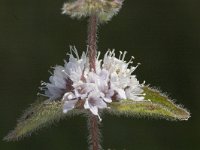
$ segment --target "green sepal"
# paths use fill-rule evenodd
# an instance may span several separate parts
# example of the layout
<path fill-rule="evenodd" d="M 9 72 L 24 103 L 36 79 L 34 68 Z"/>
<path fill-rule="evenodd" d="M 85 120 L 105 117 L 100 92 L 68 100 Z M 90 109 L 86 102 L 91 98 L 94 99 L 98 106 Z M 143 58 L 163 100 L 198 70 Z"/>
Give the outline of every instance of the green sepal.
<path fill-rule="evenodd" d="M 45 100 L 38 100 L 30 106 L 21 117 L 18 121 L 16 126 L 14 130 L 12 130 L 5 138 L 4 136 L 4 140 L 9 141 L 14 141 L 19 139 L 25 136 L 30 135 L 31 135 L 31 133 L 41 128 L 51 124 L 67 116 L 78 114 L 80 112 L 77 110 L 72 110 L 67 113 L 63 113 L 63 102 L 59 101 L 60 100 L 55 101 Z"/>
<path fill-rule="evenodd" d="M 119 102 L 113 102 L 109 105 L 110 109 L 107 110 L 113 114 L 120 115 L 124 115 L 138 117 L 144 117 L 161 118 L 169 120 L 188 120 L 189 116 L 190 118 L 190 113 L 185 109 L 179 105 L 176 104 L 165 95 L 158 91 L 147 86 L 143 87 L 143 89 L 145 94 L 145 101 L 140 101 L 126 100 L 122 100 Z"/>

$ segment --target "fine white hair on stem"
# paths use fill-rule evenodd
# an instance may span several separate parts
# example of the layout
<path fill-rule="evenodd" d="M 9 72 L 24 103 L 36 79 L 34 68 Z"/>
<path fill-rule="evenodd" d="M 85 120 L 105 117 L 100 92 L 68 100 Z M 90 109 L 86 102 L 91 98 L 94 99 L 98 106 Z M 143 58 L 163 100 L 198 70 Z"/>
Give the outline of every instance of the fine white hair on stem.
<path fill-rule="evenodd" d="M 90 150 L 101 150 L 102 148 L 100 142 L 101 144 L 101 135 L 102 137 L 100 130 L 99 125 L 100 127 L 100 122 L 99 122 L 97 117 L 94 115 L 90 113 L 88 117 L 88 124 L 87 122 L 88 126 L 89 133 L 88 137 L 89 147 Z"/>

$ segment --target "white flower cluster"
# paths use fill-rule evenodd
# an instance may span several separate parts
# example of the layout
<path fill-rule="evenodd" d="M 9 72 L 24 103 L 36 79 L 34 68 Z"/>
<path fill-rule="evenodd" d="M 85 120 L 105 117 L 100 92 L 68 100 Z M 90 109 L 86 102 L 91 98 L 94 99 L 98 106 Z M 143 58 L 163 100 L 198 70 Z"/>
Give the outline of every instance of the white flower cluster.
<path fill-rule="evenodd" d="M 124 99 L 130 99 L 134 101 L 140 101 L 144 100 L 144 97 L 142 88 L 143 84 L 139 84 L 139 82 L 133 74 L 132 76 L 133 71 L 138 67 L 128 67 L 132 62 L 132 58 L 128 63 L 124 60 L 126 53 L 120 52 L 119 58 L 116 58 L 114 50 L 112 51 L 108 51 L 104 56 L 103 60 L 99 59 L 100 51 L 96 58 L 96 71 L 90 71 L 89 66 L 89 58 L 87 57 L 87 53 L 83 52 L 80 58 L 75 47 L 71 47 L 71 53 L 67 55 L 69 55 L 69 61 L 65 62 L 64 66 L 55 66 L 53 74 L 49 79 L 51 83 L 42 83 L 43 87 L 41 88 L 45 91 L 45 95 L 50 98 L 50 100 L 62 99 L 64 102 L 63 112 L 65 113 L 75 108 L 85 109 L 89 109 L 92 113 L 100 118 L 98 113 L 98 109 L 108 108 L 107 103 L 109 103 L 123 100 Z"/>

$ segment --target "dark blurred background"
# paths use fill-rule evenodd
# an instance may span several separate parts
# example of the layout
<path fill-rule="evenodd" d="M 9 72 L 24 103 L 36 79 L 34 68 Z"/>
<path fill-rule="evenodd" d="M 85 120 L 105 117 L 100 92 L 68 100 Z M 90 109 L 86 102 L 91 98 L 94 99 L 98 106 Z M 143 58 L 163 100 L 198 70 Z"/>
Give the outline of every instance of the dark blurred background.
<path fill-rule="evenodd" d="M 102 25 L 99 31 L 99 51 L 105 52 L 109 48 L 114 48 L 117 50 L 128 51 L 128 55 L 135 55 L 135 65 L 138 61 L 142 64 L 135 73 L 140 81 L 145 81 L 153 86 L 158 87 L 169 94 L 172 98 L 177 99 L 177 103 L 182 104 L 191 111 L 192 116 L 188 121 L 178 122 L 174 122 L 162 120 L 146 119 L 138 119 L 122 117 L 118 117 L 109 115 L 103 116 L 102 126 L 103 144 L 104 149 L 123 150 L 199 150 L 200 144 L 200 118 L 198 115 L 200 112 L 200 98 L 199 94 L 200 74 L 200 2 L 197 0 L 125 0 L 124 6 L 118 16 L 114 17 L 109 23 Z M 87 20 L 78 21 L 61 14 L 61 10 L 64 0 L 34 0 L 30 1 L 24 0 L 0 0 L 0 120 L 0 140 L 15 126 L 17 118 L 22 114 L 24 109 L 28 107 L 34 101 L 41 80 L 48 81 L 50 67 L 57 64 L 62 65 L 64 60 L 69 49 L 68 45 L 76 45 L 77 49 L 81 51 L 86 49 L 87 25 Z M 44 149 L 53 150 L 87 150 L 87 133 L 86 118 L 80 116 L 73 118 L 69 118 L 47 128 L 41 130 L 29 137 L 17 142 L 8 142 L 0 141 L 0 150 L 40 150 Z"/>

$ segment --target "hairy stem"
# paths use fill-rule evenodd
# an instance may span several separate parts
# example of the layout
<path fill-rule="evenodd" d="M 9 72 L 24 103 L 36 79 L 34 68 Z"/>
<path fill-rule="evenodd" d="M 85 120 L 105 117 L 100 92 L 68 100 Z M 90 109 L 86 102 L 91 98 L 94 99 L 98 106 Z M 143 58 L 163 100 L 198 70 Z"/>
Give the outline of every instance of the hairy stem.
<path fill-rule="evenodd" d="M 97 36 L 98 20 L 97 16 L 95 14 L 91 16 L 90 16 L 88 24 L 88 51 L 89 63 L 90 71 L 92 71 L 96 72 L 96 62 L 97 44 Z M 93 150 L 100 150 L 101 148 L 100 143 L 100 139 L 99 122 L 98 117 L 90 113 L 88 120 L 89 139 L 90 149 Z"/>
<path fill-rule="evenodd" d="M 91 15 L 93 16 L 90 16 L 88 24 L 88 42 L 87 40 L 88 44 L 88 55 L 89 59 L 90 71 L 94 71 L 95 73 L 96 69 L 95 63 L 96 61 L 97 41 L 97 33 L 98 23 L 98 19 L 96 15 Z"/>
<path fill-rule="evenodd" d="M 89 137 L 90 150 L 99 150 L 101 149 L 100 140 L 100 135 L 101 137 L 99 127 L 99 121 L 98 117 L 94 115 L 91 113 L 88 119 L 88 123 Z"/>

